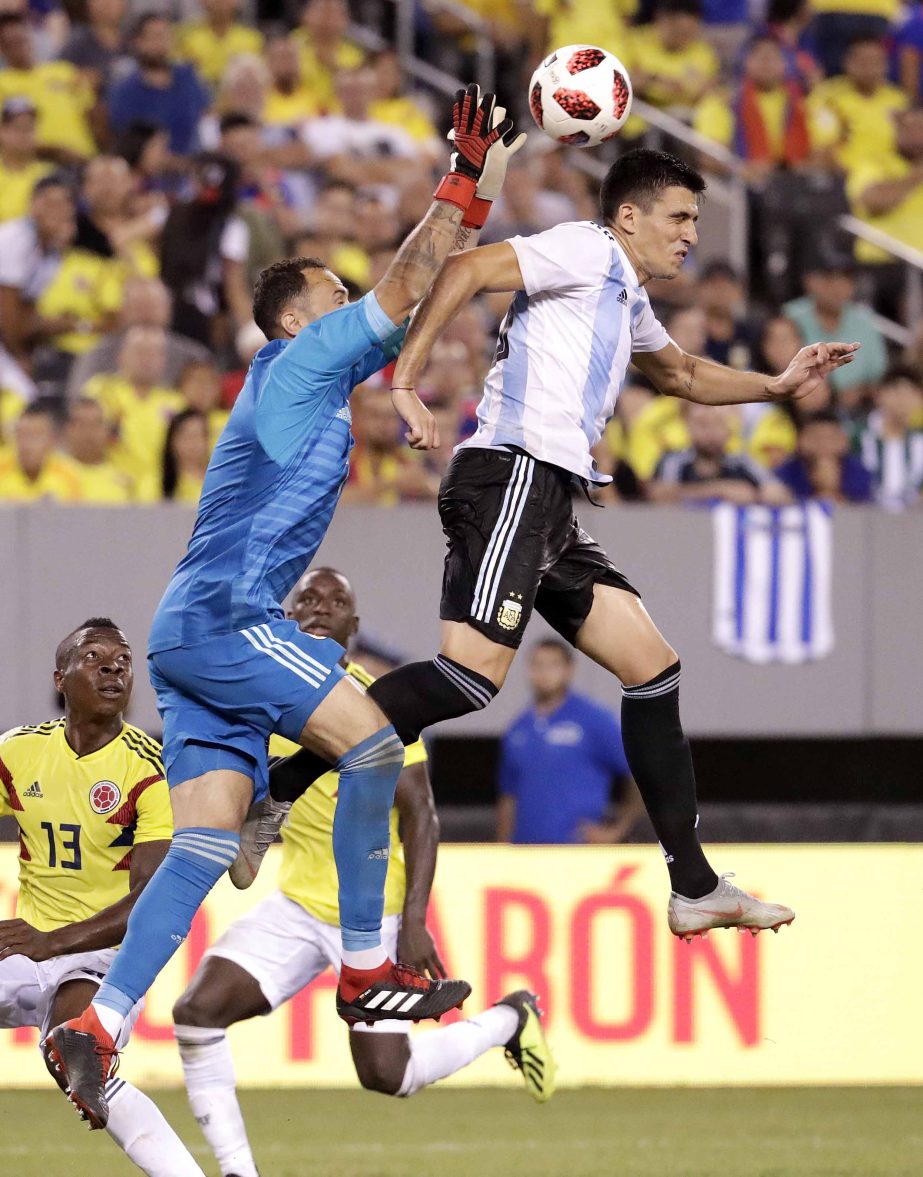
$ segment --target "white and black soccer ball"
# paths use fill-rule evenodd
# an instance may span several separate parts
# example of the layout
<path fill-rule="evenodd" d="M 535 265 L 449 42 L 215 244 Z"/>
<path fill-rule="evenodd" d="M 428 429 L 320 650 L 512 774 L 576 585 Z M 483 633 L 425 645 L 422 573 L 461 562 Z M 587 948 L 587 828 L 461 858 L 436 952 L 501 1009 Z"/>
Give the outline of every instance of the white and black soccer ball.
<path fill-rule="evenodd" d="M 548 55 L 534 73 L 530 82 L 529 101 L 532 115 L 539 128 L 556 141 L 573 146 L 596 146 L 617 134 L 629 116 L 632 102 L 632 86 L 628 72 L 618 58 L 607 51 L 591 45 L 571 45 L 559 49 Z"/>

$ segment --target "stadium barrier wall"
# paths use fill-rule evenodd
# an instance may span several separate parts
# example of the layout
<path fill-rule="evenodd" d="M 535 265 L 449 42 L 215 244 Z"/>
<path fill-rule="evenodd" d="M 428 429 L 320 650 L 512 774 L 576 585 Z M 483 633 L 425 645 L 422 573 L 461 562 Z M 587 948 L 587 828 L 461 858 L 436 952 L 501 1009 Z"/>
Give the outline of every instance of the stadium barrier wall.
<path fill-rule="evenodd" d="M 665 925 L 666 877 L 660 852 L 650 847 L 518 848 L 458 844 L 442 848 L 429 922 L 451 975 L 468 977 L 475 989 L 465 1009 L 471 1014 L 509 991 L 526 985 L 541 994 L 564 1085 L 913 1084 L 923 1082 L 923 1024 L 919 1016 L 919 977 L 922 965 L 918 904 L 923 846 L 720 846 L 712 851 L 718 869 L 736 868 L 740 882 L 761 895 L 793 904 L 798 918 L 778 935 L 718 932 L 689 944 L 674 940 Z M 230 1030 L 239 1083 L 250 1086 L 305 1085 L 355 1087 L 345 1028 L 333 1012 L 334 977 L 328 972 L 280 1011 Z M 280 852 L 275 848 L 251 892 L 241 896 L 223 879 L 197 918 L 189 938 L 155 985 L 122 1062 L 122 1075 L 143 1084 L 177 1084 L 182 1076 L 170 1024 L 170 1008 L 209 942 L 234 918 L 271 890 Z M 48 1086 L 33 1030 L 0 1033 L 0 1084 Z M 451 1082 L 464 1084 L 517 1084 L 495 1050 Z M 16 850 L 0 846 L 0 917 L 11 914 L 16 888 Z"/>
<path fill-rule="evenodd" d="M 841 508 L 834 516 L 833 605 L 836 645 L 830 657 L 799 667 L 751 665 L 720 652 L 711 642 L 712 529 L 708 511 L 641 506 L 595 510 L 583 503 L 582 521 L 641 592 L 656 622 L 683 658 L 683 719 L 690 734 L 699 736 L 919 734 L 923 726 L 919 697 L 923 624 L 918 587 L 923 581 L 923 551 L 919 511 L 894 516 L 873 509 Z M 124 627 L 136 649 L 137 675 L 132 720 L 155 733 L 160 727 L 142 659 L 151 617 L 192 528 L 193 511 L 176 505 L 140 508 L 87 508 L 34 505 L 0 508 L 0 659 L 7 670 L 0 680 L 0 721 L 4 725 L 45 720 L 56 710 L 51 681 L 54 649 L 61 636 L 89 615 L 110 614 Z M 356 587 L 364 630 L 412 658 L 430 657 L 439 639 L 438 607 L 445 542 L 434 506 L 410 505 L 396 509 L 341 507 L 317 559 L 346 571 Z M 452 734 L 501 732 L 526 702 L 524 665 L 517 659 L 505 689 L 489 708 L 450 726 Z M 619 696 L 609 675 L 581 659 L 577 686 L 617 705 Z M 535 617 L 527 641 L 550 631 Z"/>

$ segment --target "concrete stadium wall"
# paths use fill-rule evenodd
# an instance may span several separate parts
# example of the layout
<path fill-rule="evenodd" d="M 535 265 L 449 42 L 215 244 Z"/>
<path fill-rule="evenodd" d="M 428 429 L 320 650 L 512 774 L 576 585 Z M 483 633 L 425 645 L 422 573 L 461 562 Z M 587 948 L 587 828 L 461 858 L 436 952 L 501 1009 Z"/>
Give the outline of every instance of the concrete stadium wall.
<path fill-rule="evenodd" d="M 583 521 L 637 587 L 662 630 L 681 655 L 684 668 L 683 707 L 686 726 L 693 735 L 764 735 L 919 734 L 923 731 L 923 619 L 919 588 L 923 581 L 923 521 L 917 512 L 897 517 L 866 509 L 840 510 L 835 517 L 834 653 L 822 661 L 801 667 L 755 666 L 730 658 L 712 645 L 710 635 L 712 560 L 711 524 L 707 512 L 642 506 L 595 510 L 584 506 Z M 154 732 L 160 729 L 142 658 L 152 613 L 192 528 L 193 512 L 180 506 L 110 509 L 42 506 L 0 507 L 0 725 L 44 720 L 56 710 L 51 681 L 54 647 L 63 634 L 90 614 L 110 614 L 126 629 L 138 655 L 138 677 L 131 719 Z M 426 657 L 436 648 L 443 539 L 434 507 L 410 506 L 399 510 L 342 507 L 317 560 L 345 570 L 356 588 L 364 629 L 413 658 Z M 526 701 L 524 666 L 515 664 L 507 687 L 487 711 L 451 725 L 452 732 L 500 732 Z M 618 688 L 604 671 L 586 662 L 579 667 L 578 686 L 617 706 Z M 529 630 L 533 639 L 548 630 L 537 617 Z"/>

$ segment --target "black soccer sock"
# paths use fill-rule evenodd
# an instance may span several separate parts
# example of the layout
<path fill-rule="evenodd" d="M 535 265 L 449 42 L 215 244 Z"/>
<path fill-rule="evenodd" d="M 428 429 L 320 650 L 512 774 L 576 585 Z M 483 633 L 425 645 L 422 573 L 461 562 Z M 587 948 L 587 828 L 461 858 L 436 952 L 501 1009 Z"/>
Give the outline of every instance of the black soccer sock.
<path fill-rule="evenodd" d="M 432 661 L 408 664 L 388 673 L 375 681 L 368 689 L 368 693 L 388 717 L 405 746 L 418 740 L 423 729 L 434 723 L 464 715 L 485 708 L 499 691 L 488 678 L 439 653 Z"/>
<path fill-rule="evenodd" d="M 368 688 L 368 693 L 389 719 L 405 747 L 419 739 L 421 731 L 433 723 L 467 714 L 485 707 L 498 692 L 498 688 L 487 678 L 440 654 L 430 661 L 405 665 L 379 678 Z M 331 770 L 331 763 L 307 748 L 273 764 L 269 774 L 269 792 L 275 801 L 294 802 L 321 776 Z"/>
<path fill-rule="evenodd" d="M 681 664 L 677 661 L 647 683 L 623 688 L 621 716 L 624 748 L 628 762 L 665 855 L 673 891 L 688 898 L 698 898 L 712 891 L 720 881 L 707 860 L 699 842 L 696 828 L 698 821 L 695 776 L 689 743 L 682 730 L 679 712 L 679 687 Z"/>
<path fill-rule="evenodd" d="M 269 772 L 269 793 L 274 801 L 292 803 L 302 796 L 313 783 L 332 769 L 332 763 L 310 750 L 303 748 L 290 756 L 271 761 Z"/>

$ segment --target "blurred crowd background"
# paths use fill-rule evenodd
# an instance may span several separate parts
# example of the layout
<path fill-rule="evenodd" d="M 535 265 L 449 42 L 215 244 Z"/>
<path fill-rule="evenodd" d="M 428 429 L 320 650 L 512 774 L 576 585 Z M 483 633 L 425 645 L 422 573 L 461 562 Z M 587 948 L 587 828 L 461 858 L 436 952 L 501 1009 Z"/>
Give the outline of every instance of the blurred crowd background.
<path fill-rule="evenodd" d="M 100 503 L 196 502 L 210 452 L 263 337 L 250 316 L 251 287 L 262 266 L 288 253 L 320 256 L 360 295 L 379 280 L 400 241 L 424 213 L 448 153 L 444 139 L 454 78 L 490 80 L 529 135 L 482 237 L 489 242 L 595 216 L 599 176 L 614 153 L 644 143 L 669 146 L 707 170 L 716 192 L 743 192 L 745 253 L 692 257 L 682 278 L 649 288 L 655 308 L 680 346 L 736 367 L 779 373 L 805 341 L 861 340 L 859 358 L 806 400 L 781 407 L 705 408 L 660 397 L 638 376 L 630 380 L 595 458 L 614 481 L 600 501 L 786 503 L 813 496 L 898 510 L 920 505 L 923 488 L 923 311 L 906 276 L 923 266 L 923 5 L 882 0 L 633 0 L 431 0 L 306 0 L 0 0 L 0 500 Z M 345 500 L 389 506 L 434 498 L 453 445 L 474 429 L 476 407 L 508 298 L 492 295 L 467 307 L 440 339 L 419 390 L 439 420 L 442 448 L 421 456 L 406 448 L 389 401 L 387 371 L 354 394 L 355 449 Z M 601 44 L 625 61 L 640 102 L 621 137 L 597 152 L 557 148 L 530 123 L 526 100 L 531 70 L 552 47 L 580 42 Z"/>

